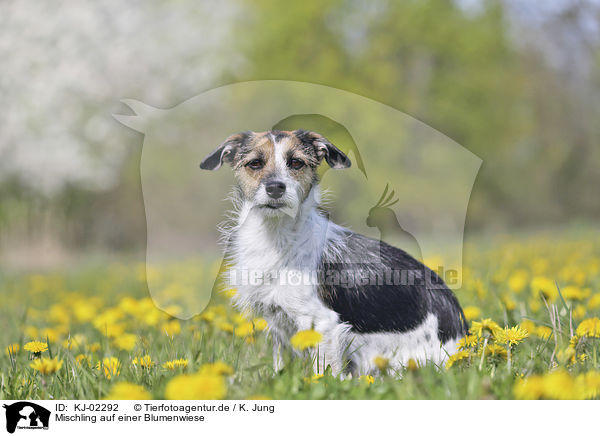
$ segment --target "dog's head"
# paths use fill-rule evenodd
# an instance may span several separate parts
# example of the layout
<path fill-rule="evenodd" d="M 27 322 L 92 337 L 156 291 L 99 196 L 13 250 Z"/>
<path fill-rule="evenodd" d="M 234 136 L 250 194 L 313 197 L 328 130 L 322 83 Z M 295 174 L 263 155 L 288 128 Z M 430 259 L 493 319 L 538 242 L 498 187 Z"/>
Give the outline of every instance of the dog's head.
<path fill-rule="evenodd" d="M 349 168 L 351 163 L 347 156 L 320 134 L 303 130 L 288 131 L 246 132 L 230 136 L 201 162 L 200 168 L 208 170 L 216 170 L 225 162 L 232 166 L 243 200 L 262 210 L 267 216 L 278 216 L 283 208 L 297 209 L 300 204 L 305 201 L 312 187 L 318 182 L 317 169 L 323 159 L 334 169 Z"/>

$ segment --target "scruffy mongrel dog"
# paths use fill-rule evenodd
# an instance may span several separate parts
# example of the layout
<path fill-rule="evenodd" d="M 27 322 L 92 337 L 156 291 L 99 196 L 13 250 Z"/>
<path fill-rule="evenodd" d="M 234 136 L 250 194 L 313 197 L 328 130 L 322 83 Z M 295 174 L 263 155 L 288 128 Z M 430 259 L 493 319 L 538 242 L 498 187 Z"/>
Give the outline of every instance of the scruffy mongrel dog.
<path fill-rule="evenodd" d="M 411 358 L 422 363 L 429 359 L 439 364 L 456 349 L 456 343 L 465 333 L 467 328 L 461 308 L 454 295 L 433 272 L 402 250 L 353 232 L 329 221 L 318 205 L 320 200 L 317 169 L 323 159 L 334 169 L 348 168 L 351 164 L 349 158 L 320 134 L 302 130 L 289 131 L 249 132 L 232 135 L 201 162 L 201 169 L 216 170 L 225 162 L 232 166 L 237 182 L 234 192 L 235 222 L 224 230 L 230 284 L 238 289 L 233 303 L 242 311 L 251 311 L 267 320 L 274 344 L 274 364 L 276 371 L 280 366 L 280 347 L 287 345 L 296 332 L 313 328 L 322 334 L 323 338 L 314 357 L 320 371 L 330 364 L 334 373 L 364 374 L 376 371 L 374 357 L 387 357 L 393 367 L 400 370 Z"/>

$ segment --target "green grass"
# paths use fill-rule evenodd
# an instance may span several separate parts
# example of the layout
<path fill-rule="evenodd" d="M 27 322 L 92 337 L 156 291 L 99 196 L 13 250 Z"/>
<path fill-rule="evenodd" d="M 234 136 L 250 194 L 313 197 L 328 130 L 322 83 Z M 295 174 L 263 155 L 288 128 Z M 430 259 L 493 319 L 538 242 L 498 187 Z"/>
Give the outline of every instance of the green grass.
<path fill-rule="evenodd" d="M 600 255 L 596 238 L 588 235 L 582 238 L 565 237 L 558 241 L 539 236 L 493 244 L 468 245 L 463 289 L 456 293 L 463 306 L 480 309 L 478 318 L 492 318 L 503 327 L 534 320 L 536 326 L 552 326 L 551 337 L 541 337 L 533 332 L 521 343 L 511 348 L 511 359 L 486 357 L 483 361 L 476 353 L 447 369 L 429 365 L 399 374 L 385 371 L 375 375 L 373 384 L 361 379 L 338 379 L 328 372 L 317 381 L 308 381 L 313 367 L 310 359 L 284 354 L 285 367 L 278 374 L 273 371 L 271 346 L 265 331 L 244 337 L 225 330 L 224 323 L 234 325 L 240 321 L 224 296 L 214 296 L 210 311 L 220 314 L 214 321 L 198 317 L 179 321 L 181 332 L 164 333 L 164 324 L 175 319 L 148 306 L 147 289 L 138 264 L 87 267 L 65 272 L 40 275 L 3 274 L 0 298 L 0 399 L 95 399 L 107 396 L 116 382 L 125 381 L 143 386 L 153 398 L 164 398 L 166 385 L 181 373 L 195 373 L 204 363 L 222 361 L 233 367 L 233 375 L 226 376 L 227 393 L 225 398 L 238 399 L 260 396 L 276 399 L 513 399 L 517 379 L 562 369 L 573 376 L 597 370 L 598 339 L 581 337 L 575 350 L 577 362 L 573 363 L 567 353 L 571 333 L 583 319 L 598 316 L 598 307 L 594 301 L 599 281 Z M 31 368 L 31 354 L 23 350 L 23 345 L 36 337 L 42 340 L 49 339 L 49 349 L 41 355 L 63 360 L 63 367 L 55 374 L 43 375 Z M 115 324 L 127 334 L 136 335 L 132 349 L 116 346 L 115 337 L 107 337 L 98 320 Z M 110 355 L 121 361 L 120 373 L 109 379 L 95 365 Z M 531 279 L 542 276 L 556 282 L 556 291 L 546 290 L 547 307 L 539 291 L 532 288 Z M 164 361 L 186 358 L 189 363 L 188 369 L 172 371 L 161 368 Z M 156 364 L 151 369 L 132 364 L 134 357 L 149 355 Z M 524 271 L 528 278 L 521 291 L 510 279 L 519 271 Z M 92 303 L 93 315 L 89 319 L 77 313 L 82 302 Z M 5 352 L 4 348 L 14 342 L 22 348 L 13 356 Z M 69 350 L 64 343 L 69 336 L 83 340 Z M 82 354 L 90 358 L 91 366 L 78 364 L 75 357 Z M 187 262 L 185 268 L 194 268 L 194 262 Z M 584 296 L 577 296 L 574 288 L 579 289 Z M 567 297 L 561 291 L 570 286 Z"/>

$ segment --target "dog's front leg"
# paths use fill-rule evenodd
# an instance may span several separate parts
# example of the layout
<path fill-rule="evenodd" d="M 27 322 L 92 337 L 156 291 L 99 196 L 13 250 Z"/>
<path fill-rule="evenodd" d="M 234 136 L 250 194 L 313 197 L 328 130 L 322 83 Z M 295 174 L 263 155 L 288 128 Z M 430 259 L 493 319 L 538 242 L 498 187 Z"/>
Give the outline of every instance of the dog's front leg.
<path fill-rule="evenodd" d="M 274 372 L 277 373 L 282 369 L 283 365 L 283 360 L 281 354 L 281 347 L 282 343 L 280 339 L 277 335 L 272 335 L 273 349 L 273 364 Z"/>
<path fill-rule="evenodd" d="M 341 365 L 336 346 L 328 335 L 324 335 L 323 340 L 311 354 L 313 365 L 313 370 L 315 374 L 324 374 L 329 366 L 333 376 L 337 377 L 341 370 Z"/>

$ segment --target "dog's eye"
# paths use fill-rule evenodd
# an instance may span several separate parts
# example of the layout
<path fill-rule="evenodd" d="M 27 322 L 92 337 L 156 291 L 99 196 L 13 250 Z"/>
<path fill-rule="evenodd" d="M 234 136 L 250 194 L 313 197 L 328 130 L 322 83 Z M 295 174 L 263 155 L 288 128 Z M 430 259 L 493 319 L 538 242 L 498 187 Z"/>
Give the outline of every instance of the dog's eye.
<path fill-rule="evenodd" d="M 251 161 L 245 166 L 247 166 L 254 170 L 258 170 L 264 167 L 264 162 L 260 159 L 255 159 Z"/>
<path fill-rule="evenodd" d="M 298 159 L 292 159 L 289 164 L 290 168 L 297 170 L 302 168 L 305 164 L 302 160 Z"/>

